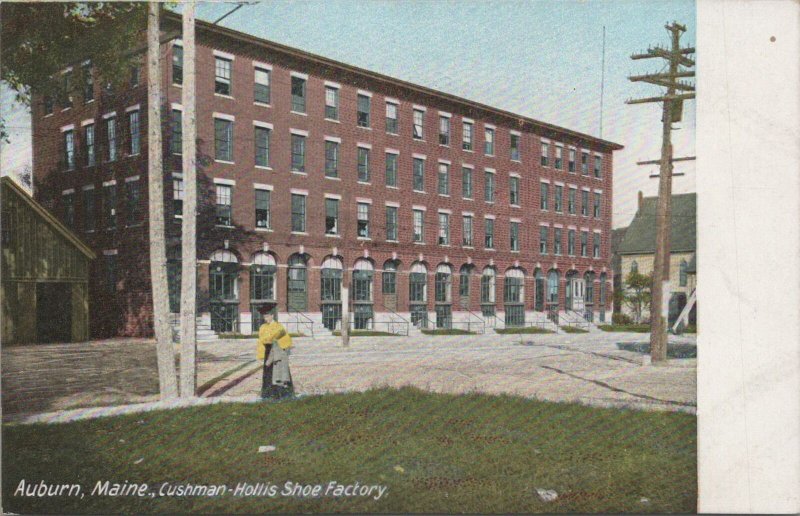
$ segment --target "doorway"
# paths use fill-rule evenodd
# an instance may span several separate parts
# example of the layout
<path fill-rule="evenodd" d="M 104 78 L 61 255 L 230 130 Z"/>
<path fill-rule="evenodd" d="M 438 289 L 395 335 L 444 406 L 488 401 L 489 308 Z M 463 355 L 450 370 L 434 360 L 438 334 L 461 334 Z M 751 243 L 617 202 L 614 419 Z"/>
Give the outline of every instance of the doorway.
<path fill-rule="evenodd" d="M 72 312 L 71 300 L 71 284 L 55 282 L 36 283 L 36 317 L 37 343 L 70 342 L 72 334 L 71 316 Z"/>

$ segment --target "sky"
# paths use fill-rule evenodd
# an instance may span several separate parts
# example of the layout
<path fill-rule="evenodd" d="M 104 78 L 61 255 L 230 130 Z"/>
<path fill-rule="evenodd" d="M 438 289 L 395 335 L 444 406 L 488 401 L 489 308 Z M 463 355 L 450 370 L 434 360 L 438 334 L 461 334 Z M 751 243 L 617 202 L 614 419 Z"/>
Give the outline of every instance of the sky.
<path fill-rule="evenodd" d="M 638 190 L 649 196 L 657 194 L 657 166 L 637 166 L 635 162 L 659 158 L 661 143 L 660 104 L 625 105 L 625 99 L 660 95 L 660 87 L 628 81 L 627 76 L 663 70 L 663 59 L 631 61 L 630 55 L 644 51 L 649 45 L 670 43 L 664 24 L 675 20 L 688 27 L 681 44 L 693 47 L 696 40 L 695 2 L 691 0 L 546 0 L 535 1 L 419 0 L 275 0 L 246 5 L 221 21 L 220 25 L 425 86 L 619 143 L 626 147 L 614 154 L 614 227 L 626 227 L 635 213 Z M 25 109 L 13 104 L 13 97 L 4 87 L 0 93 L 0 113 L 12 128 L 10 144 L 0 147 L 0 169 L 4 174 L 14 172 L 30 163 L 30 118 Z M 675 156 L 695 156 L 695 107 L 693 101 L 685 103 L 683 122 L 674 126 L 673 141 Z M 695 192 L 694 162 L 676 164 L 675 171 L 686 174 L 673 179 L 673 193 Z M 197 17 L 212 22 L 234 8 L 236 4 L 198 2 Z M 603 42 L 603 26 L 605 30 L 605 74 L 602 82 Z M 602 130 L 601 134 L 601 83 L 603 88 Z"/>

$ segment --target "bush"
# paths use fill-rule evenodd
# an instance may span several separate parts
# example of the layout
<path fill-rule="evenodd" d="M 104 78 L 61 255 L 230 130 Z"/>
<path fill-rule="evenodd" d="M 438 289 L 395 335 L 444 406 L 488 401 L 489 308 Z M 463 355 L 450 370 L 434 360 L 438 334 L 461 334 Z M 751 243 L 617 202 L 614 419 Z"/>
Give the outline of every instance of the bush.
<path fill-rule="evenodd" d="M 495 332 L 499 334 L 550 334 L 554 333 L 553 331 L 538 327 L 534 326 L 529 327 L 516 327 L 496 328 Z"/>
<path fill-rule="evenodd" d="M 589 331 L 587 330 L 572 326 L 561 326 L 560 328 L 566 333 L 578 334 L 579 333 L 589 333 Z"/>
<path fill-rule="evenodd" d="M 633 324 L 633 319 L 629 316 L 623 313 L 612 313 L 612 323 L 615 325 L 628 325 Z"/>

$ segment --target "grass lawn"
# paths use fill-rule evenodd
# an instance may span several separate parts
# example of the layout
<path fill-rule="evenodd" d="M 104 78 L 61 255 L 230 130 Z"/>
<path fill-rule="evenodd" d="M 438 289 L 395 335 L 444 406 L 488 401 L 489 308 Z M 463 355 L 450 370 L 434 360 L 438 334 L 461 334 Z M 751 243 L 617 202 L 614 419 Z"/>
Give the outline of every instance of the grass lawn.
<path fill-rule="evenodd" d="M 349 333 L 351 337 L 367 336 L 395 336 L 396 334 L 388 332 L 372 330 L 353 330 Z M 341 330 L 335 330 L 331 333 L 335 336 L 341 336 Z"/>
<path fill-rule="evenodd" d="M 504 396 L 435 394 L 408 388 L 308 397 L 281 403 L 226 404 L 178 409 L 52 425 L 5 425 L 3 439 L 3 509 L 16 513 L 287 512 L 469 512 L 492 513 L 527 512 L 694 512 L 696 508 L 696 419 L 693 415 L 596 408 Z M 389 490 L 378 501 L 365 497 L 245 497 L 232 494 L 238 482 L 277 484 L 279 494 L 287 481 L 326 485 L 331 481 L 386 486 Z M 30 482 L 79 483 L 85 497 L 13 497 L 21 478 Z M 230 491 L 221 496 L 168 497 L 156 495 L 165 481 L 175 485 L 227 485 Z M 97 481 L 148 483 L 147 496 L 108 497 L 90 495 Z M 537 495 L 536 488 L 556 490 L 557 500 L 546 504 Z M 256 453 L 261 445 L 276 445 L 275 452 Z"/>
<path fill-rule="evenodd" d="M 560 326 L 561 329 L 566 333 L 576 334 L 585 333 L 589 333 L 589 331 L 584 329 L 573 326 Z"/>
<path fill-rule="evenodd" d="M 453 328 L 441 328 L 439 329 L 421 329 L 421 333 L 428 335 L 473 335 L 477 332 Z"/>
<path fill-rule="evenodd" d="M 604 324 L 602 325 L 598 325 L 598 328 L 604 331 L 611 332 L 623 332 L 646 333 L 650 333 L 650 325 L 646 324 L 632 324 L 628 325 Z"/>
<path fill-rule="evenodd" d="M 538 327 L 534 326 L 528 327 L 518 327 L 496 328 L 495 332 L 499 334 L 553 334 L 553 331 Z"/>
<path fill-rule="evenodd" d="M 218 335 L 220 339 L 254 339 L 254 340 L 258 338 L 258 333 L 249 334 L 233 333 L 223 333 Z M 305 334 L 301 332 L 290 332 L 289 335 L 294 338 L 297 337 L 305 337 Z"/>

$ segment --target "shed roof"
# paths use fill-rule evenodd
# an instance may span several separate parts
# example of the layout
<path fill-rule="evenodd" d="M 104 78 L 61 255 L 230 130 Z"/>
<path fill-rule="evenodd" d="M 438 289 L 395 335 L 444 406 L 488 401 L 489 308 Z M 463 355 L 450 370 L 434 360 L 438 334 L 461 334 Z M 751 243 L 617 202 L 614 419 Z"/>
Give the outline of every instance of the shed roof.
<path fill-rule="evenodd" d="M 655 252 L 656 230 L 656 217 L 657 197 L 647 197 L 642 199 L 642 203 L 633 220 L 627 230 L 618 251 L 620 255 L 641 254 L 650 254 Z M 696 252 L 696 194 L 692 193 L 672 195 L 671 239 L 670 252 Z"/>

